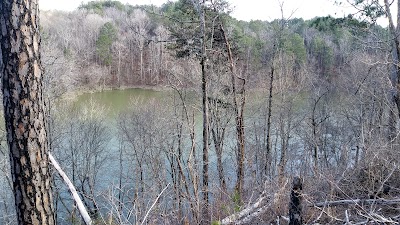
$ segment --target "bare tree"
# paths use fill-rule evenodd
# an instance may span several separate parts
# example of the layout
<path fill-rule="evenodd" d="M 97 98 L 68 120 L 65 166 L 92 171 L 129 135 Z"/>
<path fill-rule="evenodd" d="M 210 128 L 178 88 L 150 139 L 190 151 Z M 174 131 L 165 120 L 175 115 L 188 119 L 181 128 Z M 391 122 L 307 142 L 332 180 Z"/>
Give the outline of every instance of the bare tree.
<path fill-rule="evenodd" d="M 132 38 L 139 50 L 139 54 L 140 82 L 142 83 L 146 83 L 146 79 L 144 71 L 144 50 L 148 40 L 147 33 L 149 29 L 150 25 L 150 21 L 147 15 L 143 10 L 137 9 L 135 10 L 134 10 L 133 14 L 127 18 L 127 25 L 129 28 L 128 32 L 130 33 Z"/>

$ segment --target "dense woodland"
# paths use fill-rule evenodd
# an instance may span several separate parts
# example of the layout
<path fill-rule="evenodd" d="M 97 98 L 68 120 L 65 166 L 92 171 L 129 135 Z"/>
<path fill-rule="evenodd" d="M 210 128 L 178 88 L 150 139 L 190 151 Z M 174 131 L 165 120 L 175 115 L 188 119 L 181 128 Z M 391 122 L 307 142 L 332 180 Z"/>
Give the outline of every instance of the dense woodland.
<path fill-rule="evenodd" d="M 397 201 L 400 195 L 399 144 L 399 70 L 398 29 L 392 24 L 385 28 L 375 24 L 377 16 L 391 16 L 385 6 L 365 7 L 361 16 L 353 15 L 344 18 L 320 17 L 309 20 L 282 17 L 273 21 L 239 21 L 229 15 L 230 9 L 226 1 L 198 1 L 180 0 L 157 7 L 124 5 L 117 1 L 95 1 L 83 4 L 73 12 L 41 11 L 40 20 L 42 62 L 45 70 L 44 83 L 50 148 L 74 184 L 95 224 L 288 224 L 289 203 L 293 177 L 298 176 L 302 179 L 303 222 L 309 224 L 380 224 L 398 224 L 400 217 Z M 83 92 L 133 87 L 151 88 L 169 93 L 168 101 L 153 100 L 145 105 L 139 99 L 133 99 L 128 110 L 120 114 L 116 122 L 108 122 L 105 107 L 92 101 L 84 108 L 74 107 L 72 96 Z M 60 178 L 54 173 L 53 201 L 58 224 L 82 224 L 81 217 Z M 2 182 L 0 224 L 16 224 L 8 160 L 1 160 Z M 2 159 L 8 159 L 8 147 L 1 145 Z M 7 134 L 2 130 L 2 144 Z M 370 1 L 356 1 L 363 4 Z"/>

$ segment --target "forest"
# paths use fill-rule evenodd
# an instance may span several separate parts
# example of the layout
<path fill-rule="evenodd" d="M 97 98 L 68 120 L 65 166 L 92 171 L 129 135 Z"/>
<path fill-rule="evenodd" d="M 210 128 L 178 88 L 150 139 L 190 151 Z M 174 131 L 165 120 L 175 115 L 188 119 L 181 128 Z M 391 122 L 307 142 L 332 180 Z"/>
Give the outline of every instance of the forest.
<path fill-rule="evenodd" d="M 116 1 L 107 0 L 84 3 L 73 12 L 55 11 L 40 11 L 40 52 L 43 69 L 43 104 L 49 150 L 74 185 L 91 219 L 93 224 L 213 224 L 400 224 L 400 153 L 399 149 L 400 89 L 400 26 L 392 21 L 400 16 L 391 14 L 391 4 L 400 8 L 398 1 L 355 0 L 353 5 L 360 10 L 358 14 L 339 18 L 328 16 L 304 20 L 300 18 L 282 18 L 271 21 L 241 21 L 230 16 L 231 8 L 226 0 L 180 0 L 166 3 L 159 7 L 152 5 L 133 6 Z M 5 109 L 0 128 L 0 188 L 0 224 L 23 224 L 15 210 L 15 175 L 10 169 L 15 161 L 8 135 L 7 96 L 3 88 Z M 52 206 L 55 222 L 45 224 L 85 224 L 84 220 L 61 177 L 49 165 L 51 177 Z M 79 96 L 132 89 L 149 91 L 157 97 L 134 97 L 123 103 L 123 109 L 117 110 L 90 98 L 82 103 Z M 389 25 L 385 28 L 376 23 L 377 17 L 386 17 Z M 0 63 L 4 86 L 7 65 Z"/>

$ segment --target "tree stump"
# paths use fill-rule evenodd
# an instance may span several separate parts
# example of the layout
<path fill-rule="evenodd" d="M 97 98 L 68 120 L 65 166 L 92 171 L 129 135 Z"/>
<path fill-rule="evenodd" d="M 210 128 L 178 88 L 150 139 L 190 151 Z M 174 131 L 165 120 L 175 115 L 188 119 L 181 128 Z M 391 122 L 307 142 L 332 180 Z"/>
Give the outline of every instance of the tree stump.
<path fill-rule="evenodd" d="M 301 179 L 298 177 L 294 177 L 293 181 L 289 207 L 289 225 L 301 225 L 302 223 L 302 219 L 301 210 L 302 212 L 301 204 L 302 196 L 301 198 L 302 184 Z"/>

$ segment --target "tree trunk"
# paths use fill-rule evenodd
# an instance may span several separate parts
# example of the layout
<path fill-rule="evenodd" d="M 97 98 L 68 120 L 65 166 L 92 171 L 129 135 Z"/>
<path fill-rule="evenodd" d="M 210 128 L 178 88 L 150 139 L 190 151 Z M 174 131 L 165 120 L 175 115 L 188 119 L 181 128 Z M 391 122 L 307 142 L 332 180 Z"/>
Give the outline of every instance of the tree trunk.
<path fill-rule="evenodd" d="M 299 225 L 303 224 L 302 217 L 302 209 L 301 204 L 302 196 L 301 198 L 302 184 L 301 179 L 298 177 L 294 177 L 290 200 L 289 213 L 289 218 L 290 220 L 289 225 Z"/>
<path fill-rule="evenodd" d="M 224 170 L 222 160 L 222 156 L 223 140 L 225 131 L 223 130 L 221 136 L 217 135 L 215 131 L 216 129 L 218 132 L 219 127 L 216 125 L 217 127 L 213 129 L 211 129 L 212 137 L 213 137 L 214 145 L 216 153 L 217 161 L 217 166 L 219 181 L 221 187 L 223 192 L 226 193 L 227 191 L 226 181 L 224 175 Z"/>
<path fill-rule="evenodd" d="M 202 92 L 203 114 L 203 182 L 202 186 L 204 205 L 203 215 L 205 216 L 204 219 L 208 219 L 209 212 L 208 211 L 208 203 L 209 205 L 208 196 L 208 165 L 209 161 L 208 150 L 209 140 L 208 142 L 209 137 L 208 128 L 208 114 L 207 91 L 207 75 L 205 69 L 206 58 L 205 51 L 205 46 L 202 48 L 204 49 L 203 56 L 201 61 L 202 73 Z M 203 41 L 204 45 L 205 45 L 204 39 Z M 204 221 L 207 222 L 208 220 Z"/>
<path fill-rule="evenodd" d="M 392 91 L 391 95 L 393 104 L 389 108 L 390 112 L 389 125 L 389 129 L 388 138 L 390 142 L 394 141 L 395 136 L 396 138 L 397 132 L 396 125 L 397 121 L 394 110 L 395 110 L 394 104 L 397 106 L 398 116 L 400 119 L 400 99 L 399 95 L 400 91 L 400 69 L 399 65 L 400 55 L 400 41 L 398 35 L 400 32 L 400 26 L 398 23 L 396 28 L 394 25 L 393 18 L 391 14 L 389 0 L 385 0 L 384 3 L 385 5 L 386 15 L 389 21 L 389 29 L 393 39 L 392 64 L 393 66 L 392 73 L 389 77 L 392 85 Z M 400 19 L 400 12 L 397 13 L 397 19 Z M 400 8 L 400 1 L 398 1 L 398 11 Z"/>
<path fill-rule="evenodd" d="M 235 189 L 239 195 L 241 200 L 243 185 L 244 187 L 244 173 L 245 167 L 244 169 L 245 153 L 245 142 L 244 137 L 245 139 L 244 126 L 244 108 L 246 100 L 245 97 L 245 87 L 246 81 L 244 78 L 238 77 L 235 73 L 235 68 L 233 60 L 233 57 L 229 41 L 225 32 L 224 28 L 221 23 L 220 26 L 223 36 L 226 47 L 227 48 L 229 65 L 231 77 L 232 89 L 234 108 L 236 125 L 237 145 L 237 179 Z M 236 88 L 236 78 L 240 79 L 242 83 L 241 90 L 237 91 Z M 242 95 L 241 96 L 240 106 L 238 101 L 237 92 Z"/>
<path fill-rule="evenodd" d="M 118 66 L 117 71 L 118 69 L 117 74 L 118 77 L 117 78 L 118 85 L 118 88 L 120 88 L 121 84 L 120 80 L 121 72 L 121 49 L 118 49 Z"/>
<path fill-rule="evenodd" d="M 10 161 L 18 224 L 55 224 L 54 213 L 51 190 L 51 179 L 49 170 L 48 148 L 42 90 L 42 70 L 40 56 L 39 11 L 37 0 L 18 1 L 8 0 L 0 1 L 1 46 L 1 70 L 3 86 L 2 88 L 3 94 L 4 113 L 8 140 Z"/>
<path fill-rule="evenodd" d="M 274 65 L 271 66 L 270 79 L 269 87 L 268 104 L 267 125 L 266 139 L 266 143 L 265 162 L 265 167 L 264 169 L 265 175 L 268 175 L 269 173 L 271 162 L 270 164 L 271 159 L 270 159 L 272 143 L 271 145 L 271 125 L 272 109 L 273 91 L 274 71 Z M 272 60 L 274 60 L 273 57 Z"/>
<path fill-rule="evenodd" d="M 314 110 L 313 110 L 311 119 L 312 133 L 312 141 L 311 139 L 312 145 L 312 154 L 314 166 L 314 171 L 317 171 L 318 167 L 318 150 L 317 125 L 315 117 L 315 111 L 316 103 L 314 106 Z"/>
<path fill-rule="evenodd" d="M 140 55 L 140 82 L 141 84 L 145 84 L 147 82 L 143 81 L 145 80 L 144 77 L 143 61 L 143 52 L 144 50 L 141 44 L 140 44 L 141 46 L 139 47 Z"/>
<path fill-rule="evenodd" d="M 208 172 L 209 156 L 208 150 L 209 148 L 209 121 L 208 114 L 207 89 L 208 77 L 206 71 L 206 63 L 207 59 L 206 46 L 206 34 L 205 13 L 203 9 L 204 5 L 200 3 L 196 3 L 199 5 L 194 5 L 198 10 L 201 26 L 201 41 L 202 39 L 201 54 L 202 54 L 201 59 L 202 84 L 202 98 L 203 120 L 203 169 L 202 173 L 203 179 L 202 186 L 203 198 L 204 204 L 202 212 L 203 216 L 203 223 L 209 223 L 209 198 L 208 194 L 209 176 Z"/>

